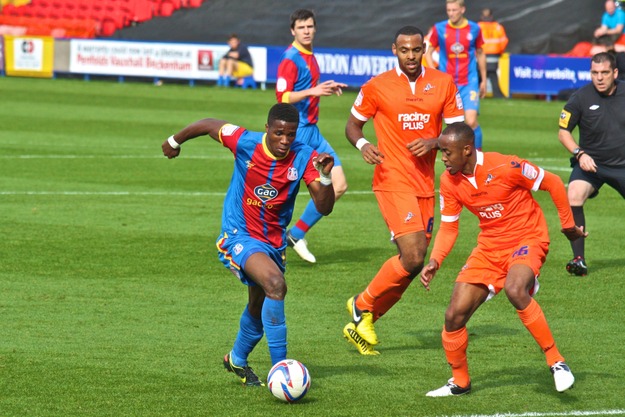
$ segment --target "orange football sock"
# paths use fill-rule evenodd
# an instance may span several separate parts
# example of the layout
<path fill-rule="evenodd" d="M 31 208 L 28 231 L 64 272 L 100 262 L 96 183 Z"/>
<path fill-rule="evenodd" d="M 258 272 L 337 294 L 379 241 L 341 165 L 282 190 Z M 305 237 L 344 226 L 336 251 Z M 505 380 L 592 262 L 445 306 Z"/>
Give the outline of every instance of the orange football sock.
<path fill-rule="evenodd" d="M 356 298 L 356 307 L 359 309 L 374 312 L 374 305 L 378 299 L 396 287 L 401 287 L 403 282 L 410 274 L 402 266 L 398 254 L 386 261 L 364 291 Z"/>
<path fill-rule="evenodd" d="M 450 332 L 447 332 L 444 328 L 442 334 L 442 342 L 445 352 L 447 360 L 452 369 L 452 374 L 455 384 L 463 388 L 468 386 L 470 382 L 470 378 L 468 370 L 468 363 L 466 353 L 468 345 L 468 332 L 467 332 L 466 326 L 458 330 Z"/>
<path fill-rule="evenodd" d="M 387 312 L 402 298 L 403 294 L 406 290 L 412 281 L 412 279 L 406 278 L 402 278 L 402 280 L 396 285 L 398 286 L 393 287 L 387 292 L 376 300 L 374 304 L 373 309 L 374 314 L 373 319 L 374 323 L 376 321 Z"/>
<path fill-rule="evenodd" d="M 532 298 L 530 304 L 523 310 L 517 310 L 518 315 L 525 326 L 534 338 L 545 354 L 547 363 L 550 367 L 558 361 L 564 361 L 564 359 L 557 348 L 550 329 L 540 305 Z"/>

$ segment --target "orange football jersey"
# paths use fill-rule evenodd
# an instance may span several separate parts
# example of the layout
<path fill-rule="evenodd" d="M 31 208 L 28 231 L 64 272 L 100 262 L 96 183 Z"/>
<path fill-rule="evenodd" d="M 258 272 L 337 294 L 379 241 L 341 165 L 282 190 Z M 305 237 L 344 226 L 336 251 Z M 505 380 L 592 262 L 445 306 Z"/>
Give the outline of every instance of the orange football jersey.
<path fill-rule="evenodd" d="M 504 155 L 492 152 L 484 153 L 478 151 L 474 176 L 468 177 L 460 173 L 453 175 L 446 172 L 441 176 L 440 191 L 441 222 L 452 222 L 457 221 L 464 206 L 479 218 L 480 233 L 478 237 L 478 245 L 483 249 L 501 249 L 518 244 L 521 239 L 529 241 L 549 242 L 548 228 L 543 212 L 531 193 L 539 189 L 545 173 L 542 169 L 527 161 L 511 155 Z"/>
<path fill-rule="evenodd" d="M 373 78 L 363 85 L 351 111 L 352 115 L 364 123 L 373 117 L 378 149 L 384 156 L 383 163 L 376 165 L 373 178 L 373 190 L 411 192 L 420 197 L 432 197 L 434 193 L 434 167 L 436 156 L 436 149 L 422 157 L 414 157 L 406 147 L 408 143 L 420 138 L 425 139 L 438 138 L 441 132 L 443 120 L 446 124 L 463 121 L 464 115 L 462 101 L 450 75 L 431 68 L 423 68 L 422 73 L 415 83 L 410 83 L 406 75 L 397 67 Z"/>

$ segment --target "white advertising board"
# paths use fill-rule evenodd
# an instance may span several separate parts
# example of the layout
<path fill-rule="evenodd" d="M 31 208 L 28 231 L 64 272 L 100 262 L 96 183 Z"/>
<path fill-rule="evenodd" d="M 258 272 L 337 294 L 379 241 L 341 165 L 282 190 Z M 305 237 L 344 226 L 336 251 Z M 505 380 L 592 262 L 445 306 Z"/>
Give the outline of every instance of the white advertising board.
<path fill-rule="evenodd" d="M 199 80 L 216 80 L 218 76 L 218 64 L 220 59 L 228 50 L 228 45 L 166 43 L 73 39 L 70 43 L 70 72 L 84 74 L 188 79 Z M 267 53 L 265 47 L 248 47 L 254 63 L 254 80 L 261 82 L 265 82 L 267 78 Z"/>

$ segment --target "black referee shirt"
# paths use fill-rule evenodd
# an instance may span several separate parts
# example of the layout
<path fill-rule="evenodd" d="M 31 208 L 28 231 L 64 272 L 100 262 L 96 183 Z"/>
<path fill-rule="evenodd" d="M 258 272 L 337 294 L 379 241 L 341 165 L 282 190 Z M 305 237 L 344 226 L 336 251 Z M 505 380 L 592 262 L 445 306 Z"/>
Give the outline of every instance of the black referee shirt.
<path fill-rule="evenodd" d="M 579 125 L 579 146 L 594 159 L 597 164 L 616 167 L 625 167 L 625 82 L 616 81 L 617 87 L 613 95 L 607 96 L 599 94 L 592 83 L 590 83 L 576 91 L 570 98 L 564 107 L 560 116 L 559 127 L 571 132 Z"/>

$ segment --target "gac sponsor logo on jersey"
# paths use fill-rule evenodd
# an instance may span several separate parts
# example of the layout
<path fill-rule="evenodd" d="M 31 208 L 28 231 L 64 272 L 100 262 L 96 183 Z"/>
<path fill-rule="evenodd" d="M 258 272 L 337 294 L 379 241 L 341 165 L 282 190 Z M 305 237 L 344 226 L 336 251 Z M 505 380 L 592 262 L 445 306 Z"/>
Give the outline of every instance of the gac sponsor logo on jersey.
<path fill-rule="evenodd" d="M 504 206 L 499 203 L 490 205 L 476 208 L 481 218 L 489 219 L 493 219 L 502 217 L 502 211 L 504 210 Z"/>
<path fill-rule="evenodd" d="M 270 184 L 264 184 L 258 186 L 254 188 L 254 193 L 261 201 L 266 202 L 273 199 L 278 196 L 278 191 Z"/>
<path fill-rule="evenodd" d="M 457 55 L 461 54 L 464 50 L 464 46 L 460 43 L 459 42 L 455 42 L 450 46 L 450 50 L 455 54 Z"/>
<path fill-rule="evenodd" d="M 425 125 L 430 122 L 431 115 L 427 113 L 412 112 L 414 113 L 402 113 L 397 115 L 397 120 L 402 123 L 402 130 L 420 130 L 424 129 Z"/>
<path fill-rule="evenodd" d="M 268 184 L 264 184 L 258 186 L 254 188 L 254 194 L 260 201 L 249 197 L 246 199 L 246 203 L 251 206 L 264 207 L 268 209 L 272 209 L 274 207 L 273 204 L 267 204 L 267 202 L 278 196 L 278 192 L 272 185 Z"/>

